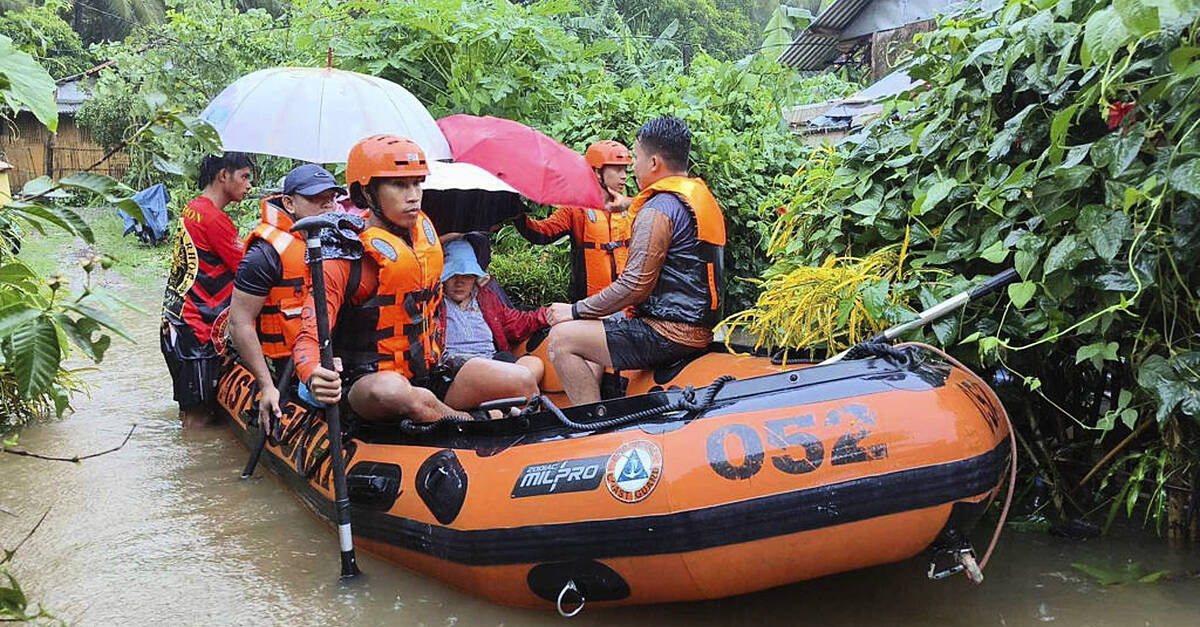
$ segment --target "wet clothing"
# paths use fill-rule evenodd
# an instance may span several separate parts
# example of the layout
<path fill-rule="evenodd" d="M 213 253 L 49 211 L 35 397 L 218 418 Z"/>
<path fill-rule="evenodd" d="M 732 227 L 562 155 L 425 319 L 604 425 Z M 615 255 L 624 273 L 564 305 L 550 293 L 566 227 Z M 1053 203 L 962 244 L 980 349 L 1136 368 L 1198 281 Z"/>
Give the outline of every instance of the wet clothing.
<path fill-rule="evenodd" d="M 232 294 L 234 273 L 242 257 L 242 245 L 236 228 L 229 217 L 203 195 L 191 201 L 182 211 L 176 233 L 170 269 L 164 295 L 162 323 L 160 329 L 160 347 L 173 380 L 174 398 L 181 408 L 211 407 L 215 399 L 220 362 L 213 340 L 212 329 L 219 315 L 227 309 Z"/>
<path fill-rule="evenodd" d="M 289 232 L 295 219 L 279 204 L 279 197 L 264 199 L 262 206 L 262 220 L 247 239 L 246 251 L 235 277 L 235 287 L 245 293 L 266 298 L 254 325 L 265 357 L 275 361 L 290 356 L 300 329 L 302 307 L 307 294 L 308 268 L 305 262 L 305 245 L 303 238 Z"/>
<path fill-rule="evenodd" d="M 525 215 L 518 216 L 514 223 L 516 230 L 532 243 L 542 245 L 551 243 L 569 235 L 571 239 L 571 279 L 568 293 L 571 300 L 579 300 L 598 293 L 613 282 L 624 271 L 629 255 L 629 244 L 632 215 L 627 212 L 613 212 L 584 208 L 560 207 L 544 220 L 533 220 Z"/>
<path fill-rule="evenodd" d="M 178 345 L 181 339 L 176 326 L 164 322 L 160 339 L 160 346 L 173 381 L 173 397 L 181 409 L 188 410 L 195 408 L 215 408 L 216 390 L 220 372 L 220 365 L 223 358 L 215 355 L 210 357 L 192 358 L 180 357 L 188 352 Z"/>
<path fill-rule="evenodd" d="M 234 275 L 243 255 L 242 242 L 231 219 L 203 195 L 190 202 L 181 212 L 164 299 L 163 315 L 165 322 L 174 325 L 181 340 L 175 344 L 181 358 L 211 357 L 216 354 L 212 344 L 212 326 L 218 316 L 228 307 L 232 292 Z"/>
<path fill-rule="evenodd" d="M 655 333 L 673 343 L 702 350 L 712 341 L 712 328 L 719 321 L 723 299 L 723 247 L 725 239 L 724 220 L 718 205 L 702 181 L 680 177 L 669 177 L 655 183 L 637 196 L 630 209 L 634 221 L 629 260 L 624 273 L 607 289 L 573 305 L 579 318 L 600 318 L 634 305 L 634 317 Z"/>
<path fill-rule="evenodd" d="M 344 259 L 326 260 L 323 264 L 334 353 L 343 360 L 343 376 L 352 382 L 371 372 L 394 370 L 416 384 L 440 361 L 442 339 L 435 336 L 435 314 L 441 299 L 442 248 L 432 223 L 422 212 L 407 238 L 378 227 L 369 227 L 360 234 L 365 253 L 362 259 L 352 262 Z M 300 333 L 293 352 L 300 381 L 308 381 L 319 364 L 319 348 L 311 293 L 305 301 Z"/>

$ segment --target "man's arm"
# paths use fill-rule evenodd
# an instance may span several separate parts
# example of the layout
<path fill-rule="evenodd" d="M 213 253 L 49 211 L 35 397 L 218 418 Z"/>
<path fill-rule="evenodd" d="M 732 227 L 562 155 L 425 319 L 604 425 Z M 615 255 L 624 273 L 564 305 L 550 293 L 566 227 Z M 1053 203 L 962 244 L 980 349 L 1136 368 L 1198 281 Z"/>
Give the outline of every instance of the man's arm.
<path fill-rule="evenodd" d="M 671 241 L 672 223 L 665 213 L 646 205 L 635 219 L 630 246 L 630 255 L 625 269 L 612 284 L 596 294 L 575 304 L 574 308 L 579 318 L 599 318 L 643 302 L 650 296 L 656 283 Z"/>
<path fill-rule="evenodd" d="M 296 373 L 301 382 L 310 383 L 314 373 L 320 366 L 320 348 L 317 332 L 314 297 L 311 292 L 306 297 L 303 308 L 301 326 L 293 352 Z M 323 261 L 327 309 L 329 317 L 330 333 L 334 329 L 341 306 L 346 296 L 346 290 L 352 262 L 343 258 Z"/>
<path fill-rule="evenodd" d="M 552 243 L 571 233 L 572 209 L 564 207 L 557 209 L 546 218 L 542 220 L 533 220 L 523 213 L 514 219 L 514 227 L 528 242 L 538 245 L 544 245 Z"/>
<path fill-rule="evenodd" d="M 245 365 L 255 377 L 260 389 L 264 391 L 274 388 L 274 383 L 268 370 L 257 334 L 255 322 L 271 289 L 282 280 L 282 266 L 278 255 L 270 245 L 257 239 L 246 251 L 237 269 L 229 315 L 230 335 Z"/>

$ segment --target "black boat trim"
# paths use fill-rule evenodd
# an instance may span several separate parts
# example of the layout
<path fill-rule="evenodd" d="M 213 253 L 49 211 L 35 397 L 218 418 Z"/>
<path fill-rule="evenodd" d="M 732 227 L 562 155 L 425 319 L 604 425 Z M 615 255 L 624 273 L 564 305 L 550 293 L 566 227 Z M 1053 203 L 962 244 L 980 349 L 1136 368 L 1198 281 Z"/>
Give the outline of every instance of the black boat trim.
<path fill-rule="evenodd" d="M 981 497 L 997 486 L 1001 474 L 1009 462 L 1009 448 L 1006 440 L 984 454 L 962 460 L 910 469 L 710 507 L 658 515 L 480 530 L 460 530 L 399 517 L 351 505 L 354 535 L 463 565 L 490 566 L 684 553 L 814 530 Z M 313 509 L 328 520 L 332 520 L 332 503 L 274 454 L 269 461 Z"/>

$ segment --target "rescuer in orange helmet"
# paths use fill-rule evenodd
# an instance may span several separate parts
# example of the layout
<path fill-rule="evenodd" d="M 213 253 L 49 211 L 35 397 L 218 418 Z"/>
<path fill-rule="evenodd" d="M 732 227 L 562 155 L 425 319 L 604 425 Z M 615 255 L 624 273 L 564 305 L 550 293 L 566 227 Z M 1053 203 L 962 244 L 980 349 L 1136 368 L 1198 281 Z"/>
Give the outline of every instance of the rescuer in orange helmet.
<path fill-rule="evenodd" d="M 376 135 L 362 140 L 350 149 L 345 176 L 355 205 L 370 209 L 367 227 L 359 236 L 365 250 L 361 260 L 327 259 L 323 263 L 334 354 L 342 360 L 342 375 L 320 367 L 318 338 L 311 294 L 305 303 L 304 319 L 294 353 L 296 371 L 316 400 L 326 404 L 340 401 L 344 382 L 351 411 L 365 420 L 375 420 L 403 416 L 427 423 L 449 415 L 467 416 L 459 410 L 473 408 L 488 400 L 537 394 L 537 383 L 527 368 L 481 357 L 444 363 L 441 358 L 444 339 L 437 332 L 436 313 L 442 298 L 443 249 L 433 223 L 421 210 L 422 184 L 429 172 L 423 150 L 413 141 L 391 135 Z"/>
<path fill-rule="evenodd" d="M 594 143 L 587 148 L 585 158 L 596 173 L 605 195 L 605 211 L 575 207 L 560 207 L 543 220 L 533 220 L 525 215 L 517 216 L 514 226 L 531 243 L 543 245 L 552 243 L 570 234 L 572 270 L 569 293 L 572 302 L 598 293 L 613 282 L 624 270 L 628 257 L 628 243 L 632 221 L 627 212 L 632 199 L 624 195 L 628 167 L 632 162 L 630 151 L 618 141 L 605 140 Z"/>

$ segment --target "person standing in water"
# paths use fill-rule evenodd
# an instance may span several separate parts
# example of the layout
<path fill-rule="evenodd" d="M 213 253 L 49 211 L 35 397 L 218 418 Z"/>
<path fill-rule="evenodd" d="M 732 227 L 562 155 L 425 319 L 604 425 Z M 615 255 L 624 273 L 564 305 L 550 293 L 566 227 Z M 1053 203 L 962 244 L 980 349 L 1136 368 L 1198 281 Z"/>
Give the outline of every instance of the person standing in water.
<path fill-rule="evenodd" d="M 243 255 L 242 243 L 236 227 L 224 210 L 227 205 L 244 199 L 251 186 L 253 164 L 248 154 L 237 152 L 227 152 L 219 156 L 209 155 L 202 159 L 198 182 L 203 191 L 182 210 L 176 234 L 169 274 L 164 296 L 161 330 L 161 349 L 173 380 L 174 400 L 179 404 L 181 419 L 185 427 L 211 425 L 215 420 L 213 411 L 220 359 L 212 339 L 212 328 L 218 316 L 229 306 L 235 273 Z"/>

